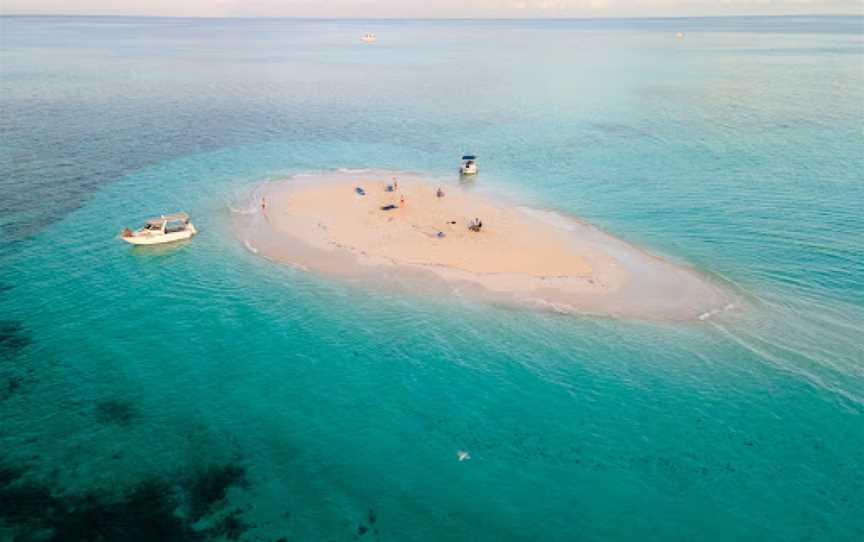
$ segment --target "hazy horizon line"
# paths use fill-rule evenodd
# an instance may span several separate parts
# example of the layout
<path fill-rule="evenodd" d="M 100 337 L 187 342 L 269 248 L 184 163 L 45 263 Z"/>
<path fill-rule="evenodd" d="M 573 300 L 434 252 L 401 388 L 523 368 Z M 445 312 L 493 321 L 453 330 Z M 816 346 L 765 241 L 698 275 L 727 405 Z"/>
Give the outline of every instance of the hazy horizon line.
<path fill-rule="evenodd" d="M 517 17 L 358 17 L 310 16 L 291 16 L 191 15 L 93 14 L 35 13 L 0 13 L 0 17 L 57 17 L 80 18 L 135 18 L 158 19 L 246 19 L 277 20 L 281 19 L 304 20 L 414 20 L 418 21 L 425 20 L 540 20 L 554 21 L 559 20 L 596 20 L 619 19 L 627 20 L 698 19 L 768 18 L 838 17 L 853 17 L 864 18 L 864 13 L 833 13 L 815 12 L 813 13 L 779 14 L 764 13 L 760 14 L 683 15 L 651 16 L 635 16 L 619 15 L 570 17 L 566 16 L 556 17 L 529 16 Z"/>

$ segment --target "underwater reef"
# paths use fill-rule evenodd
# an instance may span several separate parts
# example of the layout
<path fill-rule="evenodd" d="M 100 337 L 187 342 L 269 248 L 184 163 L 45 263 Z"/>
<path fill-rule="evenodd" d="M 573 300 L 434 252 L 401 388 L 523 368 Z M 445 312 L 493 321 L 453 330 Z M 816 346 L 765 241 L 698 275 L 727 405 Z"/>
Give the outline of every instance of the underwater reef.
<path fill-rule="evenodd" d="M 115 493 L 89 492 L 82 494 L 67 493 L 56 487 L 33 479 L 25 469 L 9 466 L 7 462 L 0 461 L 0 539 L 22 542 L 99 541 L 155 542 L 188 541 L 219 539 L 238 540 L 251 526 L 242 520 L 242 510 L 228 506 L 225 498 L 230 487 L 247 487 L 245 468 L 238 464 L 212 465 L 172 479 L 153 476 Z"/>

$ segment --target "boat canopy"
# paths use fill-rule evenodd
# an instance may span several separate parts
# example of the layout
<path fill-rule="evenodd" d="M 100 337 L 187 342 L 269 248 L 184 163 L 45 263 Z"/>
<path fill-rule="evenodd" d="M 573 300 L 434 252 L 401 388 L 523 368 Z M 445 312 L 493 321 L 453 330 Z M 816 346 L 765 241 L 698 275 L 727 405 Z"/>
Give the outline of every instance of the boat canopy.
<path fill-rule="evenodd" d="M 157 218 L 152 218 L 147 220 L 146 223 L 149 224 L 159 226 L 164 222 L 169 222 L 180 221 L 187 222 L 189 218 L 188 214 L 184 212 L 179 212 L 174 214 L 162 215 Z"/>
<path fill-rule="evenodd" d="M 476 158 L 476 156 L 472 155 L 464 155 L 462 158 L 462 160 L 475 160 Z"/>

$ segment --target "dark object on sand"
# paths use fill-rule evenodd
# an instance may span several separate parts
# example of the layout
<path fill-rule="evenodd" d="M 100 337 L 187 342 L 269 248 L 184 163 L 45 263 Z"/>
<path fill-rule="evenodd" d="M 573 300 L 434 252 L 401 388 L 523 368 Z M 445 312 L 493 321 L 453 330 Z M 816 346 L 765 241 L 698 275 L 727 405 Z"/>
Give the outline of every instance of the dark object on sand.
<path fill-rule="evenodd" d="M 389 192 L 393 192 L 394 190 L 394 189 L 393 185 L 389 185 L 389 183 L 386 187 L 386 191 Z"/>
<path fill-rule="evenodd" d="M 445 233 L 440 231 L 435 235 L 439 238 L 443 238 L 445 237 Z"/>
<path fill-rule="evenodd" d="M 442 189 L 440 188 L 438 188 L 436 192 L 436 196 L 439 198 L 441 198 L 445 195 Z"/>
<path fill-rule="evenodd" d="M 482 221 L 479 220 L 479 218 L 474 218 L 470 223 L 468 227 L 468 229 L 472 231 L 477 232 L 481 231 L 482 225 Z"/>
<path fill-rule="evenodd" d="M 355 190 L 356 193 L 362 196 L 365 196 L 365 190 L 361 187 L 356 187 Z"/>
<path fill-rule="evenodd" d="M 387 204 L 389 205 L 382 206 L 380 209 L 384 211 L 387 211 L 398 208 L 397 207 L 397 206 L 393 204 Z"/>

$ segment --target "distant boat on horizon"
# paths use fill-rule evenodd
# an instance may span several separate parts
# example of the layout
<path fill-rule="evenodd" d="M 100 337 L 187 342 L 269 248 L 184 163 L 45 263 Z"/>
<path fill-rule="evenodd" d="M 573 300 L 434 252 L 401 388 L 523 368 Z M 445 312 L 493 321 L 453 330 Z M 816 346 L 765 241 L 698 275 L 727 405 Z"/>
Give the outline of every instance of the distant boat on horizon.
<path fill-rule="evenodd" d="M 368 33 L 361 37 L 362 41 L 366 43 L 372 43 L 377 41 L 377 36 L 373 33 Z"/>

